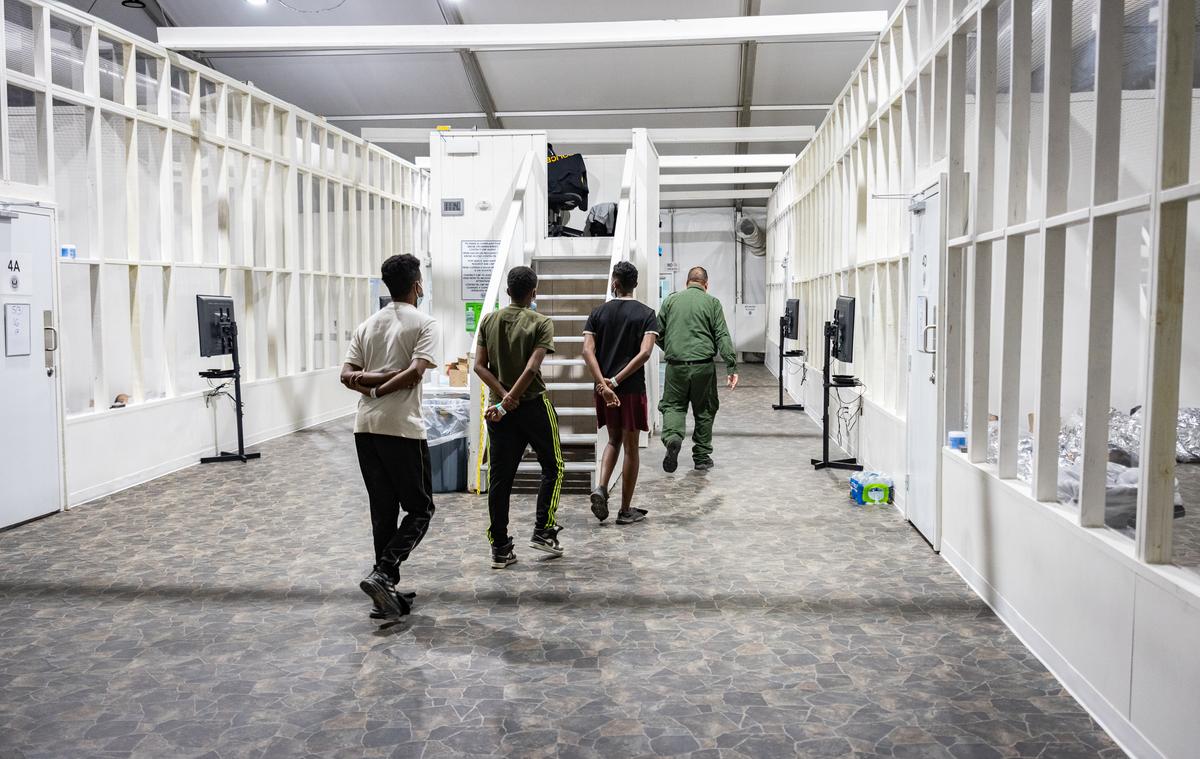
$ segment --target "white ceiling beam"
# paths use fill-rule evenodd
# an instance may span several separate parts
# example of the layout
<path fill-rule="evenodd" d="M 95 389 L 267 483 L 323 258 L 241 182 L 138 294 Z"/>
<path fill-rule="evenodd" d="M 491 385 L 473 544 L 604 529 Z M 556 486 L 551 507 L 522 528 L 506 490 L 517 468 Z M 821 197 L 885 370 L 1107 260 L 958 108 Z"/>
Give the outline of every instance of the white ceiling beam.
<path fill-rule="evenodd" d="M 693 107 L 679 107 L 571 110 L 509 111 L 497 111 L 495 115 L 502 118 L 509 117 L 523 118 L 646 115 L 668 115 L 722 113 L 737 113 L 742 109 L 738 106 L 697 106 Z M 487 115 L 482 112 L 459 112 L 453 113 L 374 114 L 333 115 L 325 117 L 329 121 L 392 121 L 483 118 Z M 830 109 L 830 104 L 751 105 L 750 111 L 813 111 L 824 112 Z"/>
<path fill-rule="evenodd" d="M 449 25 L 279 26 L 158 27 L 158 41 L 164 47 L 175 50 L 230 51 L 356 50 L 512 50 L 681 45 L 846 40 L 874 40 L 885 27 L 889 16 L 885 11 L 863 11 L 717 18 L 560 23 Z"/>
<path fill-rule="evenodd" d="M 748 189 L 734 190 L 725 190 L 668 191 L 660 192 L 659 197 L 662 202 L 709 201 L 719 200 L 737 200 L 768 199 L 773 190 L 769 189 Z"/>
<path fill-rule="evenodd" d="M 790 167 L 796 160 L 797 154 L 782 154 L 713 155 L 660 155 L 659 160 L 660 169 L 761 168 Z"/>
<path fill-rule="evenodd" d="M 660 175 L 659 186 L 690 186 L 713 185 L 758 184 L 777 184 L 782 178 L 783 172 L 718 173 L 712 174 L 666 174 Z"/>
<path fill-rule="evenodd" d="M 657 144 L 683 143 L 803 142 L 811 139 L 815 130 L 812 126 L 778 127 L 657 128 L 648 130 L 650 139 Z M 632 142 L 632 129 L 549 129 L 545 132 L 551 142 L 569 144 L 628 144 Z M 370 142 L 388 144 L 419 144 L 428 142 L 431 130 L 419 128 L 363 128 L 360 133 L 363 139 Z M 442 133 L 447 136 L 471 136 L 470 130 L 453 130 Z"/>

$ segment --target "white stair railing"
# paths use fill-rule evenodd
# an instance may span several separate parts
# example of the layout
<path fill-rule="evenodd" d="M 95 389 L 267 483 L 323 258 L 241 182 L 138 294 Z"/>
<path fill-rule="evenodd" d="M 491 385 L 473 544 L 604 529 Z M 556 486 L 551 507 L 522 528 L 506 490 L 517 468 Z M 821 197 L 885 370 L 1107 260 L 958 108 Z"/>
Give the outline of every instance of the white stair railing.
<path fill-rule="evenodd" d="M 513 265 L 530 265 L 539 238 L 545 233 L 540 204 L 545 206 L 544 193 L 537 192 L 539 157 L 532 150 L 526 154 L 515 177 L 512 190 L 497 214 L 492 239 L 499 239 L 500 243 L 478 319 L 476 332 L 468 356 L 470 367 L 469 382 L 471 394 L 471 409 L 469 475 L 470 489 L 481 494 L 486 487 L 483 459 L 487 444 L 487 430 L 483 414 L 487 391 L 473 371 L 477 353 L 479 330 L 484 318 L 507 303 L 507 296 L 502 287 L 507 272 Z"/>
<path fill-rule="evenodd" d="M 636 247 L 634 211 L 636 200 L 635 165 L 634 150 L 628 149 L 625 154 L 620 194 L 617 206 L 617 212 L 611 256 L 607 274 L 611 277 L 612 272 L 618 262 L 632 260 Z M 592 479 L 593 489 L 598 483 L 604 449 L 606 445 L 598 430 L 595 445 L 595 468 Z M 608 280 L 605 285 L 608 289 L 606 300 L 614 299 Z"/>
<path fill-rule="evenodd" d="M 617 206 L 617 213 L 611 257 L 608 273 L 609 275 L 618 262 L 631 260 L 634 254 L 636 243 L 634 234 L 635 226 L 633 215 L 635 204 L 635 187 L 634 174 L 635 164 L 633 150 L 629 148 L 625 154 L 620 195 Z M 606 299 L 612 299 L 611 288 Z"/>

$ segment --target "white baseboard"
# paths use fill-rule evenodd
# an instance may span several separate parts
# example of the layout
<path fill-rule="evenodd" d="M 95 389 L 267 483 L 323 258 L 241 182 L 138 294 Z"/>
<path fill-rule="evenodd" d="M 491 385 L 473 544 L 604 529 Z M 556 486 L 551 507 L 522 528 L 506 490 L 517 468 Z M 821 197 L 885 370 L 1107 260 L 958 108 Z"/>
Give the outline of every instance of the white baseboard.
<path fill-rule="evenodd" d="M 963 557 L 943 539 L 941 547 L 941 556 L 1014 633 L 1019 639 L 1063 685 L 1066 689 L 1127 754 L 1136 759 L 1168 759 L 1150 741 L 1079 672 L 1070 663 L 1050 642 L 1037 631 L 1011 603 L 1006 599 Z"/>
<path fill-rule="evenodd" d="M 68 494 L 69 510 L 123 490 L 139 485 L 199 463 L 200 458 L 214 453 L 211 447 L 207 446 L 178 457 Z M 281 424 L 247 438 L 246 446 L 255 445 L 293 432 L 322 424 L 355 413 L 355 405 L 305 417 L 299 421 Z"/>

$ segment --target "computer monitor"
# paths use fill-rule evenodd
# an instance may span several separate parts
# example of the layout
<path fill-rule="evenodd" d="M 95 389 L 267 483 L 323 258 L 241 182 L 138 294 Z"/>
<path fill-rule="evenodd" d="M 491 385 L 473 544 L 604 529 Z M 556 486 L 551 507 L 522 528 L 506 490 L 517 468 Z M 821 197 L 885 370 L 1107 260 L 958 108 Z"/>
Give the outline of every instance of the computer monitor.
<path fill-rule="evenodd" d="M 800 319 L 799 310 L 799 299 L 789 299 L 786 301 L 785 314 L 785 319 L 784 338 L 794 340 L 799 339 L 799 323 Z"/>
<path fill-rule="evenodd" d="M 200 356 L 207 357 L 230 354 L 233 350 L 233 334 L 230 328 L 234 320 L 233 310 L 234 306 L 232 298 L 223 296 L 196 295 L 197 306 Z"/>
<path fill-rule="evenodd" d="M 837 332 L 834 342 L 833 357 L 845 363 L 853 363 L 854 324 L 855 318 L 855 298 L 847 296 L 838 296 L 836 303 L 834 317 L 834 322 Z"/>

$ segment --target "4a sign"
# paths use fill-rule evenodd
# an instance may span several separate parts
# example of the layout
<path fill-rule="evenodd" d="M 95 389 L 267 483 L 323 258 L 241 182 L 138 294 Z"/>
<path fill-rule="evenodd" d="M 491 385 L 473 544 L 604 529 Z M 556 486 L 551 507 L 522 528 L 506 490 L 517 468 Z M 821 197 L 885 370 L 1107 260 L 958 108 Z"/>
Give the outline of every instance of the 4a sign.
<path fill-rule="evenodd" d="M 0 290 L 0 294 L 15 295 L 31 295 L 32 283 L 32 274 L 30 261 L 27 255 L 14 253 L 1 256 L 0 261 L 4 261 L 3 278 L 3 286 Z"/>

